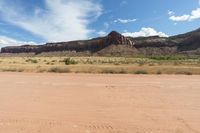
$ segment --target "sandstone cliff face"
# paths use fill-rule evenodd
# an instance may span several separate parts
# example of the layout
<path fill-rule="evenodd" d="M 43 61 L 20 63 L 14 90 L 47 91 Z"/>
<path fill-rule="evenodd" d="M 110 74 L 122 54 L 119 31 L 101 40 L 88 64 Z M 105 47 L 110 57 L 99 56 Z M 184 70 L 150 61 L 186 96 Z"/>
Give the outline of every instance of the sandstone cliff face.
<path fill-rule="evenodd" d="M 47 43 L 43 45 L 27 45 L 11 47 L 5 47 L 1 49 L 1 53 L 34 53 L 38 54 L 44 52 L 70 51 L 81 52 L 89 52 L 93 55 L 121 55 L 119 56 L 128 55 L 133 55 L 137 54 L 152 55 L 173 54 L 177 54 L 181 53 L 186 54 L 186 53 L 195 54 L 200 54 L 200 29 L 196 30 L 188 33 L 167 38 L 155 36 L 151 37 L 141 37 L 135 38 L 129 37 L 125 37 L 117 32 L 113 31 L 105 37 L 90 39 L 92 40 L 85 40 L 66 42 L 51 43 Z"/>

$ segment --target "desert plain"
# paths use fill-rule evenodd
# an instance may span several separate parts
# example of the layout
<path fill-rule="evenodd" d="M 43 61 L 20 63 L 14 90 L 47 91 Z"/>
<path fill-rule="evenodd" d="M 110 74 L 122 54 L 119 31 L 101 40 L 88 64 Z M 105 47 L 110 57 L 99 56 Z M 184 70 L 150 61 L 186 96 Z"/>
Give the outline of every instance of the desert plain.
<path fill-rule="evenodd" d="M 196 75 L 140 75 L 122 74 L 68 74 L 46 73 L 13 73 L 5 72 L 0 74 L 0 133 L 200 133 L 200 76 Z"/>

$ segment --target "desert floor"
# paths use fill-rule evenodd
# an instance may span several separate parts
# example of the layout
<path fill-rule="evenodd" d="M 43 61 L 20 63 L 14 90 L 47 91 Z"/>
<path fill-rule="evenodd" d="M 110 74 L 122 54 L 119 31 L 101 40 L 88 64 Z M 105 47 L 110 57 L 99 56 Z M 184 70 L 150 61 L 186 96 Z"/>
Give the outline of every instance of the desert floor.
<path fill-rule="evenodd" d="M 0 73 L 0 133 L 196 133 L 200 132 L 200 76 L 160 75 L 120 75 L 76 74 L 57 74 L 17 73 Z"/>

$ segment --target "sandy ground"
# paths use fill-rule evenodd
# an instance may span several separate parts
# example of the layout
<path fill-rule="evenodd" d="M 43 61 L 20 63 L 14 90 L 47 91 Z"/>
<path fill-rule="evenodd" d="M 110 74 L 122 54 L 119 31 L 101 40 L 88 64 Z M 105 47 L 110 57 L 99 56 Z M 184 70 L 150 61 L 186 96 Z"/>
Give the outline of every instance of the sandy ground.
<path fill-rule="evenodd" d="M 45 74 L 23 73 L 0 73 L 0 133 L 196 133 L 200 132 L 200 76 L 182 76 L 178 75 L 174 76 L 160 75 L 105 75 L 73 74 Z"/>

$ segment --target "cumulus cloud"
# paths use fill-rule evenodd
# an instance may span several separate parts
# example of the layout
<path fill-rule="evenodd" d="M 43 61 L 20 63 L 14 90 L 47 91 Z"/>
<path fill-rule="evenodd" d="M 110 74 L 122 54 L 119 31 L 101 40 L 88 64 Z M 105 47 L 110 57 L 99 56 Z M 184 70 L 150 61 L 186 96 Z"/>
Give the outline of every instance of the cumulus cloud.
<path fill-rule="evenodd" d="M 21 41 L 11 38 L 10 38 L 6 36 L 0 36 L 0 49 L 1 47 L 10 46 L 15 46 L 29 44 L 34 45 L 37 43 L 33 42 L 29 42 Z"/>
<path fill-rule="evenodd" d="M 190 21 L 197 19 L 199 19 L 200 17 L 200 8 L 196 8 L 198 9 L 192 11 L 190 17 Z"/>
<path fill-rule="evenodd" d="M 141 28 L 142 29 L 138 32 L 130 32 L 124 31 L 126 32 L 122 33 L 124 36 L 137 37 L 144 37 L 153 36 L 168 37 L 168 35 L 162 32 L 159 32 L 154 29 L 149 27 L 150 28 L 146 28 L 145 27 Z"/>
<path fill-rule="evenodd" d="M 170 18 L 169 16 L 169 19 L 176 22 L 191 21 L 195 20 L 200 19 L 200 8 L 198 8 L 196 9 L 190 12 L 192 13 L 188 14 L 185 14 L 180 16 L 176 16 L 173 14 L 169 14 Z"/>
<path fill-rule="evenodd" d="M 116 23 L 120 23 L 125 24 L 137 21 L 137 19 L 119 19 L 121 18 L 115 20 L 112 22 Z"/>
<path fill-rule="evenodd" d="M 0 12 L 5 20 L 10 23 L 20 27 L 34 34 L 39 36 L 47 41 L 66 41 L 80 39 L 87 39 L 94 29 L 89 29 L 88 26 L 91 22 L 95 21 L 102 13 L 102 8 L 100 4 L 91 0 L 44 0 L 45 4 L 45 9 L 41 9 L 40 7 L 36 7 L 31 16 L 24 8 L 23 5 L 10 5 L 9 1 L 5 0 L 0 0 Z"/>

